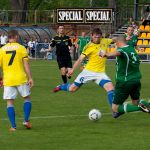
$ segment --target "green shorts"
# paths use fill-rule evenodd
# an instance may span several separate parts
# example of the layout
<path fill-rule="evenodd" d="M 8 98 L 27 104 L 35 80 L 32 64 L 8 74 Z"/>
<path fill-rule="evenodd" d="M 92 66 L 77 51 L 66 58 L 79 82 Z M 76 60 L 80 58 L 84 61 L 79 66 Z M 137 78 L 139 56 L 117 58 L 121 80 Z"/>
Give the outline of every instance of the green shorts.
<path fill-rule="evenodd" d="M 116 82 L 115 90 L 114 95 L 113 103 L 119 105 L 119 104 L 123 104 L 126 99 L 130 96 L 132 100 L 139 100 L 140 96 L 141 82 L 139 81 L 129 81 L 127 82 Z"/>

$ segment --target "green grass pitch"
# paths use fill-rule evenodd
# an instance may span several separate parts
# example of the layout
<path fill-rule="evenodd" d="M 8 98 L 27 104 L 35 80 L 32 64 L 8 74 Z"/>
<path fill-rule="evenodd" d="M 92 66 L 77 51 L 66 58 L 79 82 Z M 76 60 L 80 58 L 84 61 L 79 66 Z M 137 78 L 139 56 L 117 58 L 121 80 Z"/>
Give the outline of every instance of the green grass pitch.
<path fill-rule="evenodd" d="M 35 83 L 35 85 L 32 89 L 32 101 L 33 107 L 30 120 L 33 127 L 31 130 L 27 130 L 22 126 L 23 118 L 23 101 L 19 95 L 15 102 L 17 128 L 17 132 L 10 133 L 8 130 L 10 126 L 6 112 L 6 102 L 2 100 L 2 93 L 3 89 L 0 89 L 1 100 L 0 103 L 0 149 L 3 150 L 95 150 L 93 149 L 102 150 L 145 150 L 149 149 L 150 136 L 150 114 L 142 113 L 144 112 L 126 114 L 117 119 L 112 118 L 111 114 L 111 110 L 107 100 L 107 96 L 104 90 L 94 83 L 91 82 L 83 86 L 80 90 L 75 93 L 69 93 L 61 91 L 53 94 L 52 89 L 61 82 L 58 68 L 55 61 L 37 60 L 31 62 L 31 66 Z M 149 73 L 150 63 L 142 63 L 141 66 L 142 76 L 143 74 L 142 83 L 141 97 L 149 100 L 150 94 L 150 78 Z M 102 113 L 102 118 L 97 122 L 93 122 L 88 119 L 88 112 L 94 108 L 98 108 Z M 115 73 L 115 63 L 110 61 L 107 64 L 107 74 L 111 77 L 114 83 Z M 81 70 L 76 70 L 70 82 L 71 82 Z"/>

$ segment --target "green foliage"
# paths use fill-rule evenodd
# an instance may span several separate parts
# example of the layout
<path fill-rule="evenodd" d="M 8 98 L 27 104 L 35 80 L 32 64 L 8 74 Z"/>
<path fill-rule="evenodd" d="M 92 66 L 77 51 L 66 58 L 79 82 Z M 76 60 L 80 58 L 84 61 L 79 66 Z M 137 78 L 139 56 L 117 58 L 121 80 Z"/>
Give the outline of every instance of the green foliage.
<path fill-rule="evenodd" d="M 108 0 L 29 0 L 28 7 L 29 10 L 39 9 L 42 10 L 52 10 L 58 8 L 64 8 L 62 7 L 68 8 L 66 7 L 75 8 L 96 7 L 107 7 L 108 5 Z M 127 4 L 129 5 L 133 5 L 134 1 L 132 0 L 116 0 L 117 5 L 120 7 L 124 5 L 126 6 Z M 0 9 L 10 9 L 10 5 L 9 1 L 11 0 L 0 0 Z M 147 0 L 139 0 L 139 5 L 140 3 L 142 4 L 147 2 Z M 90 1 L 92 2 L 90 5 Z"/>
<path fill-rule="evenodd" d="M 42 1 L 38 9 L 49 9 L 64 8 L 83 8 L 98 7 L 103 7 L 108 5 L 107 1 L 105 0 L 97 1 L 93 0 L 91 4 L 90 1 L 91 0 L 60 0 L 62 1 L 58 0 L 45 0 L 43 1 Z M 33 4 L 31 5 L 35 4 L 34 0 L 30 0 L 30 4 Z"/>
<path fill-rule="evenodd" d="M 0 10 L 5 10 L 10 9 L 10 5 L 9 0 L 0 0 Z"/>

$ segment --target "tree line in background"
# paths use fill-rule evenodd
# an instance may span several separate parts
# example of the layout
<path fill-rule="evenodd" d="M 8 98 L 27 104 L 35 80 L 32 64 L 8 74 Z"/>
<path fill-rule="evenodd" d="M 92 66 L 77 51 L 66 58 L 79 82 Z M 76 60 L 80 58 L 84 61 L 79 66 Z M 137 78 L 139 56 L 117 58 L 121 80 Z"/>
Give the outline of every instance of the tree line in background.
<path fill-rule="evenodd" d="M 111 8 L 122 7 L 123 5 L 127 6 L 128 5 L 133 5 L 133 0 L 1 0 L 0 3 L 0 10 L 15 10 L 13 11 L 12 12 L 12 22 L 20 23 L 24 23 L 26 19 L 26 14 L 27 16 L 26 10 L 53 10 L 57 8 L 63 8 L 61 7 L 68 8 L 83 8 L 88 7 L 86 8 L 93 7 L 101 7 L 105 8 L 107 7 Z M 145 3 L 148 1 L 146 0 L 139 0 L 139 3 Z"/>

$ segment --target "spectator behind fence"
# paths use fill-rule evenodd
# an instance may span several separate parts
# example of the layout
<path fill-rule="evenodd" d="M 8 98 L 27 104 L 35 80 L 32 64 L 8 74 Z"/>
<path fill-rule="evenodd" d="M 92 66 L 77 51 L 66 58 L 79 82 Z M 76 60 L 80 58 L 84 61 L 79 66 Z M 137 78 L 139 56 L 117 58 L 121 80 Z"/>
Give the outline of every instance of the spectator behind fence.
<path fill-rule="evenodd" d="M 127 29 L 127 31 L 124 36 L 127 41 L 127 44 L 131 46 L 136 48 L 136 50 L 140 51 L 144 49 L 139 48 L 137 45 L 137 40 L 138 40 L 137 36 L 132 33 L 134 33 L 134 29 L 133 26 L 129 26 Z"/>
<path fill-rule="evenodd" d="M 36 44 L 35 39 L 34 41 L 32 37 L 28 43 L 29 51 L 29 56 L 32 58 L 36 57 L 35 56 L 35 50 Z"/>
<path fill-rule="evenodd" d="M 71 42 L 73 46 L 73 58 L 75 61 L 78 57 L 78 44 L 77 44 L 78 42 L 78 38 L 76 34 L 73 34 L 73 37 L 71 38 Z"/>
<path fill-rule="evenodd" d="M 22 43 L 25 48 L 28 48 L 28 40 L 26 38 L 22 41 L 24 42 Z"/>
<path fill-rule="evenodd" d="M 45 38 L 44 41 L 43 45 L 42 43 L 42 47 L 40 51 L 42 54 L 43 52 L 44 58 L 44 59 L 48 59 L 51 60 L 52 58 L 52 52 L 48 50 L 50 50 L 50 43 L 49 43 L 47 38 Z"/>

